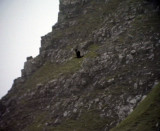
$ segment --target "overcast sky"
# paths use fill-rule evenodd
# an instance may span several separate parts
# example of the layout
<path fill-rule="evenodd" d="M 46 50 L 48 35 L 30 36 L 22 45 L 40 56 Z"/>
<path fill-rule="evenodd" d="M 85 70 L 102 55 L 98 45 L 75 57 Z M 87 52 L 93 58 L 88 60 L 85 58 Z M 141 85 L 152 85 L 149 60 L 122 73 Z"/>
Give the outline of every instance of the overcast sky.
<path fill-rule="evenodd" d="M 57 22 L 59 7 L 59 0 L 0 0 L 0 98 L 5 95 L 10 88 L 11 88 L 14 79 L 21 76 L 21 70 L 24 66 L 24 62 L 26 61 L 26 57 L 31 56 L 35 57 L 39 54 L 40 42 L 41 36 L 43 36 L 48 33 L 51 32 L 52 26 Z"/>

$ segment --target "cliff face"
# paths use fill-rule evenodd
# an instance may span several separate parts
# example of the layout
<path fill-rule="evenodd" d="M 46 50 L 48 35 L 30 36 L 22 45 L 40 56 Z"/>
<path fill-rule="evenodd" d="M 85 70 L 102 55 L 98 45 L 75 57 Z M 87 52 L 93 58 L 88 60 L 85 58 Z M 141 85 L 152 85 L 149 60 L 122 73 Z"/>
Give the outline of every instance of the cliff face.
<path fill-rule="evenodd" d="M 0 104 L 0 129 L 3 131 L 57 131 L 69 131 L 73 130 L 78 131 L 94 131 L 103 130 L 107 131 L 114 127 L 120 122 L 127 117 L 129 113 L 133 111 L 140 101 L 151 91 L 152 87 L 159 82 L 160 76 L 160 58 L 160 33 L 158 1 L 135 0 L 60 0 L 60 10 L 57 24 L 53 26 L 52 32 L 42 37 L 41 44 L 40 53 L 36 58 L 28 57 L 24 65 L 21 77 L 16 79 L 11 89 L 6 96 L 1 99 Z M 160 120 L 155 110 L 153 117 L 150 121 L 151 129 L 157 129 L 156 125 Z M 74 49 L 79 49 L 84 57 L 80 58 L 75 58 L 75 54 Z M 138 128 L 138 124 L 133 126 Z"/>

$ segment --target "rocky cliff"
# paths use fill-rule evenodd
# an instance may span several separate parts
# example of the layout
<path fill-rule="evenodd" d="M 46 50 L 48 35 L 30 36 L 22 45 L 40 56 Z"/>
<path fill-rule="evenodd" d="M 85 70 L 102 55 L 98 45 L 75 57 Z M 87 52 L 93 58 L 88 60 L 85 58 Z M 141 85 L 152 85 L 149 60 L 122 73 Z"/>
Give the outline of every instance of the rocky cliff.
<path fill-rule="evenodd" d="M 158 129 L 160 121 L 159 112 L 160 107 L 159 103 L 160 86 L 157 86 L 151 95 L 145 99 L 145 104 L 139 104 L 151 91 L 153 87 L 159 83 L 160 75 L 160 50 L 160 33 L 159 0 L 60 0 L 60 8 L 58 22 L 53 27 L 51 32 L 41 38 L 41 42 L 40 53 L 36 58 L 28 57 L 20 78 L 15 79 L 13 86 L 6 96 L 1 99 L 0 104 L 0 130 L 3 131 L 108 131 L 117 125 L 122 121 L 122 124 L 112 130 L 118 130 L 129 122 L 128 127 L 121 130 L 142 130 L 149 131 Z M 76 59 L 74 50 L 79 49 L 84 57 Z M 131 117 L 127 118 L 123 123 L 123 121 L 131 112 Z M 151 109 L 153 110 L 151 115 L 149 113 Z M 144 119 L 134 119 L 139 117 Z M 146 114 L 142 117 L 140 114 Z M 139 108 L 134 111 L 135 107 Z M 147 102 L 150 107 L 148 109 Z"/>

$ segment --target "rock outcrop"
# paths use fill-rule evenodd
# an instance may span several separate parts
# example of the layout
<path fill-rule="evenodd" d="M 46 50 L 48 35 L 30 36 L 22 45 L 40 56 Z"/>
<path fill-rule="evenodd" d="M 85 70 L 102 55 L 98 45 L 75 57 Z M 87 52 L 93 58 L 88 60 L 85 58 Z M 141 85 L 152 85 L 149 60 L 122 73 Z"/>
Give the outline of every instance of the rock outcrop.
<path fill-rule="evenodd" d="M 160 48 L 159 7 L 149 3 L 152 1 L 140 0 L 60 0 L 60 10 L 57 24 L 53 26 L 52 31 L 41 38 L 41 43 L 40 54 L 35 58 L 29 57 L 25 63 L 21 77 L 15 80 L 12 88 L 5 97 L 0 100 L 0 129 L 3 131 L 48 131 L 59 130 L 69 131 L 73 130 L 78 131 L 94 131 L 102 130 L 107 131 L 114 127 L 131 113 L 141 100 L 150 92 L 152 88 L 160 79 L 160 58 Z M 85 57 L 79 59 L 75 58 L 74 48 L 78 48 Z"/>

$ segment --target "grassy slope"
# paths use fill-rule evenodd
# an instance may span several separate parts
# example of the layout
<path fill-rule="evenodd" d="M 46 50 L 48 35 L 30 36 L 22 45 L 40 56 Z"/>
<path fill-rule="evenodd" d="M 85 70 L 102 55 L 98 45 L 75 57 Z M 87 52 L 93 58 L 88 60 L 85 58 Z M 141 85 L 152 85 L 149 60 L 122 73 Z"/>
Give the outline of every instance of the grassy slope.
<path fill-rule="evenodd" d="M 73 73 L 80 69 L 81 68 L 81 64 L 83 60 L 83 57 L 82 59 L 72 58 L 72 59 L 65 63 L 61 64 L 54 64 L 47 62 L 49 63 L 46 63 L 31 76 L 26 82 L 23 86 L 23 90 L 20 90 L 18 94 L 20 95 L 25 93 L 27 91 L 25 90 L 31 89 L 31 90 L 35 89 L 36 85 L 40 83 L 43 84 L 45 84 L 50 80 L 57 78 L 62 74 L 64 75 L 68 75 Z"/>
<path fill-rule="evenodd" d="M 98 46 L 93 44 L 89 48 L 89 52 L 82 58 L 81 59 L 73 58 L 65 63 L 61 64 L 57 64 L 47 63 L 43 66 L 30 77 L 24 86 L 27 86 L 27 89 L 32 88 L 36 86 L 36 84 L 41 83 L 45 84 L 47 82 L 50 80 L 54 79 L 59 77 L 60 74 L 66 75 L 71 74 L 75 72 L 81 68 L 81 64 L 82 64 L 84 58 L 93 58 L 97 56 L 96 51 L 98 48 Z"/>
<path fill-rule="evenodd" d="M 101 130 L 105 127 L 106 123 L 109 120 L 102 118 L 100 118 L 99 114 L 98 116 L 98 111 L 94 110 L 89 110 L 91 111 L 83 111 L 81 117 L 77 120 L 71 119 L 67 120 L 58 126 L 54 127 L 55 126 L 49 126 L 45 128 L 49 131 L 74 131 L 72 130 L 81 131 L 96 131 Z M 46 118 L 47 117 L 43 115 L 45 114 L 46 115 L 44 112 L 42 115 L 37 116 L 36 121 L 26 128 L 27 130 L 32 131 L 43 131 L 44 125 L 44 118 Z"/>
<path fill-rule="evenodd" d="M 159 121 L 160 124 L 160 84 L 153 88 L 153 89 L 151 92 L 138 106 L 129 116 L 116 127 L 110 130 L 113 131 L 155 131 L 156 129 L 156 125 Z M 113 120 L 112 119 L 108 119 L 102 118 L 99 116 L 99 111 L 95 109 L 92 109 L 88 111 L 83 110 L 82 113 L 82 115 L 77 119 L 69 119 L 65 121 L 59 125 L 55 127 L 50 126 L 48 129 L 50 131 L 54 130 L 55 131 L 70 131 L 74 130 L 79 131 L 99 131 L 104 129 L 106 125 L 106 123 L 108 123 Z"/>
<path fill-rule="evenodd" d="M 129 116 L 116 127 L 111 130 L 112 131 L 155 131 L 156 129 L 156 125 L 159 121 L 160 124 L 160 84 L 153 88 L 153 90 L 151 92 L 138 106 Z"/>
<path fill-rule="evenodd" d="M 93 44 L 89 48 L 89 52 L 82 58 L 81 59 L 73 58 L 70 60 L 62 64 L 58 64 L 46 63 L 31 76 L 23 86 L 23 89 L 16 93 L 19 95 L 21 95 L 25 93 L 28 89 L 33 90 L 37 89 L 35 88 L 38 83 L 46 84 L 48 81 L 54 79 L 59 78 L 59 76 L 63 74 L 64 75 L 68 75 L 72 74 L 80 69 L 84 58 L 93 58 L 97 56 L 96 51 L 98 48 L 99 47 Z M 47 119 L 48 115 L 48 112 L 40 112 L 35 114 L 35 119 L 33 123 L 27 127 L 26 128 L 27 130 L 34 131 L 39 131 L 43 130 L 43 128 L 44 124 Z M 66 124 L 65 122 L 64 127 L 71 125 L 70 124 L 74 126 L 75 125 L 77 126 L 78 124 L 77 122 L 75 123 L 71 120 L 69 120 Z M 94 112 L 90 113 L 87 115 L 87 119 L 89 115 L 91 119 L 93 113 Z M 25 105 L 26 103 L 26 102 L 22 100 L 20 103 Z M 51 130 L 53 129 L 52 127 L 49 127 L 49 131 L 51 129 Z M 83 116 L 83 121 L 86 117 L 86 116 Z M 84 122 L 85 124 L 87 121 L 86 119 L 86 122 Z M 97 114 L 96 117 L 98 117 Z M 83 125 L 83 123 L 82 124 L 80 125 Z M 98 121 L 97 119 L 96 121 Z M 54 130 L 56 130 L 55 128 Z M 42 115 L 39 115 L 40 114 Z M 62 127 L 63 129 L 63 126 Z"/>
<path fill-rule="evenodd" d="M 96 131 L 101 130 L 105 127 L 106 123 L 110 120 L 104 119 L 106 118 L 101 118 L 98 113 L 98 111 L 94 110 L 89 110 L 91 111 L 86 111 L 82 112 L 82 114 L 78 120 L 68 120 L 63 123 L 59 126 L 51 128 L 52 130 L 57 131 L 70 131 L 74 130 L 79 131 Z"/>

